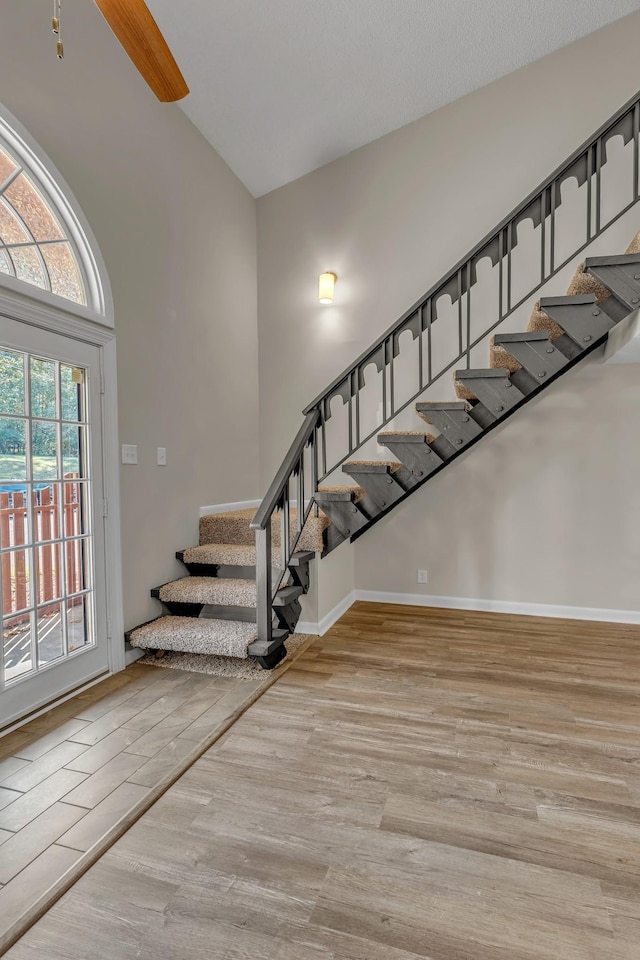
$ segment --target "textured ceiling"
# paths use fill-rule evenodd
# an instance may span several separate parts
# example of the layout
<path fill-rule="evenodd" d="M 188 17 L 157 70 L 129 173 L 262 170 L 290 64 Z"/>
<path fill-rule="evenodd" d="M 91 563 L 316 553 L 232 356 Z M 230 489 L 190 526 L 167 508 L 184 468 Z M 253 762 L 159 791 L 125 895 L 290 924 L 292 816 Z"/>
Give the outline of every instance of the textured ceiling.
<path fill-rule="evenodd" d="M 613 21 L 640 8 L 639 0 L 397 0 L 147 0 L 193 91 L 180 106 L 255 196 L 260 196 L 462 96 Z"/>

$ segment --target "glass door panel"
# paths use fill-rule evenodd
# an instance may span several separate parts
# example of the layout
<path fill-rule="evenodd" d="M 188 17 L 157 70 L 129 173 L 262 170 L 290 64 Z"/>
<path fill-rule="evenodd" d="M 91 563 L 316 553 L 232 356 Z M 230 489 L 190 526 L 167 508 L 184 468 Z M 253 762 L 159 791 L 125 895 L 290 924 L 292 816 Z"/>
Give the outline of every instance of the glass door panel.
<path fill-rule="evenodd" d="M 0 669 L 0 728 L 108 669 L 102 507 L 102 478 L 98 348 L 0 317 L 0 584 L 3 642 Z"/>

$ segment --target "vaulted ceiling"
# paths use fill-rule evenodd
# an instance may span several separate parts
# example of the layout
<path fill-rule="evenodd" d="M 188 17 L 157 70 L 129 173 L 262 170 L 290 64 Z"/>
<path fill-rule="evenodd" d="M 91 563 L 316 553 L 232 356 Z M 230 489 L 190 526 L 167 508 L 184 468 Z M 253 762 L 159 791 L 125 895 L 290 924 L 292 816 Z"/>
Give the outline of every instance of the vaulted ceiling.
<path fill-rule="evenodd" d="M 180 106 L 255 196 L 260 196 L 640 8 L 639 0 L 379 0 L 146 0 L 181 66 L 192 92 Z"/>

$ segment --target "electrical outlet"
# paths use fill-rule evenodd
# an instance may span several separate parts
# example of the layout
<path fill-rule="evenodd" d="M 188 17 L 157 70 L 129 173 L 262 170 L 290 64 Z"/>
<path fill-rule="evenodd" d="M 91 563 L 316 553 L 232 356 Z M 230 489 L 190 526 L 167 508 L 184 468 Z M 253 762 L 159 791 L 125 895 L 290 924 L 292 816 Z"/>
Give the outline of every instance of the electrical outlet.
<path fill-rule="evenodd" d="M 166 448 L 162 447 L 157 447 L 157 465 L 167 465 L 167 455 Z"/>
<path fill-rule="evenodd" d="M 138 464 L 137 445 L 123 444 L 121 450 L 121 459 L 123 464 Z"/>
<path fill-rule="evenodd" d="M 420 568 L 417 572 L 417 582 L 421 584 L 426 584 L 428 581 L 428 574 L 427 570 L 420 570 Z"/>

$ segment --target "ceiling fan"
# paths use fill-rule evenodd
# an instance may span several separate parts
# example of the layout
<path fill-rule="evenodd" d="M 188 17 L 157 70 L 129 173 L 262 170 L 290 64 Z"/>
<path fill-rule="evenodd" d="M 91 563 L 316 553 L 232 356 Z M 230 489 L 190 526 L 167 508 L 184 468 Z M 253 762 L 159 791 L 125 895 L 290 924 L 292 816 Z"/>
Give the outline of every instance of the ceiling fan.
<path fill-rule="evenodd" d="M 189 89 L 175 60 L 161 32 L 144 0 L 95 0 L 96 4 L 113 32 L 146 82 L 160 101 L 171 102 L 182 99 L 189 93 Z M 54 2 L 53 31 L 59 35 L 60 17 L 60 0 Z M 63 56 L 62 42 L 58 39 L 58 57 Z"/>

